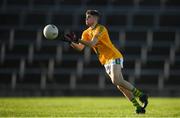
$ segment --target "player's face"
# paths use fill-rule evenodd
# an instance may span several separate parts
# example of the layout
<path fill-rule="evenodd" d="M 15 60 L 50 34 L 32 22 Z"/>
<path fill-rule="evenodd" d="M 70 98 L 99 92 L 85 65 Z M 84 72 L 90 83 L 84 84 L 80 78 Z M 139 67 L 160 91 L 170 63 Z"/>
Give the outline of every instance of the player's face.
<path fill-rule="evenodd" d="M 88 26 L 92 26 L 93 25 L 95 21 L 95 17 L 91 15 L 87 14 L 86 17 L 86 25 Z"/>

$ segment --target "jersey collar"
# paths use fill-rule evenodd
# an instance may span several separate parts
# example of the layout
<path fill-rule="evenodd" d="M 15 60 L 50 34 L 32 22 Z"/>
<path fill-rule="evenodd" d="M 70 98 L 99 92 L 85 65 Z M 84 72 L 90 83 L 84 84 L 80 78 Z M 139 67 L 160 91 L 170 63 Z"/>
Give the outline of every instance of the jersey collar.
<path fill-rule="evenodd" d="M 97 24 L 89 28 L 93 29 L 92 30 L 96 28 L 98 26 L 98 22 Z"/>

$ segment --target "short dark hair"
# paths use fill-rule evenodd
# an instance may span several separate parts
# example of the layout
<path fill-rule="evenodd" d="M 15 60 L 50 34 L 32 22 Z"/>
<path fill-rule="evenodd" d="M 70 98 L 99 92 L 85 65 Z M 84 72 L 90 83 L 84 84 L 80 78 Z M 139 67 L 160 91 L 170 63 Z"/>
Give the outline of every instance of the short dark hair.
<path fill-rule="evenodd" d="M 86 13 L 87 14 L 94 16 L 97 16 L 99 19 L 101 15 L 98 10 L 87 10 Z"/>

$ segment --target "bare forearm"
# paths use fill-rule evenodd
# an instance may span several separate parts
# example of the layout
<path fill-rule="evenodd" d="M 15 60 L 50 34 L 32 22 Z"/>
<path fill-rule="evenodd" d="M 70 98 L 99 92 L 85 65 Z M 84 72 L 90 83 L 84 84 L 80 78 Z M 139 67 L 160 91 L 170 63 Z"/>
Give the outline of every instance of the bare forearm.
<path fill-rule="evenodd" d="M 86 46 L 91 47 L 96 44 L 98 40 L 97 37 L 93 37 L 95 38 L 91 38 L 93 39 L 90 41 L 79 40 L 79 44 L 80 43 Z"/>
<path fill-rule="evenodd" d="M 83 40 L 79 40 L 79 44 L 80 43 L 86 46 L 91 47 L 91 43 Z"/>
<path fill-rule="evenodd" d="M 97 43 L 98 39 L 95 37 L 91 41 L 85 41 L 85 40 L 82 40 L 80 39 L 80 40 L 78 40 L 78 43 L 75 43 L 73 42 L 71 43 L 71 45 L 75 49 L 79 51 L 82 51 L 84 49 L 85 46 L 91 47 Z M 79 44 L 78 44 L 79 43 Z"/>
<path fill-rule="evenodd" d="M 72 41 L 71 45 L 73 48 L 79 51 L 82 51 L 84 47 L 82 44 L 73 43 Z"/>

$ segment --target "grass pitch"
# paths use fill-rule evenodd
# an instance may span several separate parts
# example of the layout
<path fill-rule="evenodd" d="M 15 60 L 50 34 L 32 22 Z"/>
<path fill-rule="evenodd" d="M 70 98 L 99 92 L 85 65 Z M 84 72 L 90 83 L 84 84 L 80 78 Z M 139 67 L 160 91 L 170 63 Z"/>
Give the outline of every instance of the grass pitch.
<path fill-rule="evenodd" d="M 130 102 L 124 98 L 118 97 L 54 97 L 42 97 L 38 98 L 0 98 L 0 117 L 6 117 L 4 116 L 13 117 L 57 117 L 55 116 L 62 117 L 180 117 L 180 98 L 150 98 L 149 101 L 149 105 L 148 105 L 146 114 L 142 115 L 138 115 L 134 113 L 134 108 Z"/>

